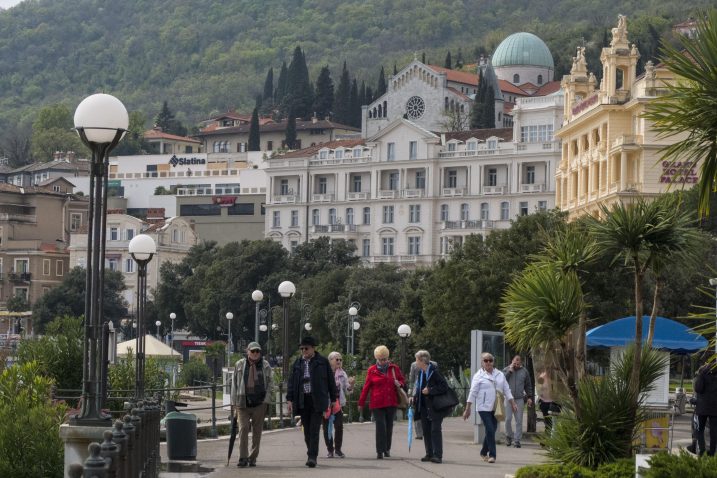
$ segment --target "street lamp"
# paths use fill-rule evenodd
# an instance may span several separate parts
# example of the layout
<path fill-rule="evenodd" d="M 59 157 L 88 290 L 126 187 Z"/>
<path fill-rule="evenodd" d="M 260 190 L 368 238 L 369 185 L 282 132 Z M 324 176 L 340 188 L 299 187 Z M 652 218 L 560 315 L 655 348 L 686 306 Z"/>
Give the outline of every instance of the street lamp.
<path fill-rule="evenodd" d="M 72 418 L 71 424 L 104 425 L 111 420 L 111 416 L 102 414 L 106 391 L 108 344 L 102 340 L 102 331 L 105 326 L 103 314 L 104 265 L 105 258 L 108 154 L 114 149 L 128 129 L 129 121 L 127 110 L 117 98 L 104 94 L 95 94 L 84 99 L 77 107 L 74 117 L 75 128 L 82 141 L 91 151 L 92 155 L 90 172 L 87 246 L 85 288 L 83 364 L 82 396 L 80 413 Z"/>
<path fill-rule="evenodd" d="M 161 322 L 160 320 L 156 320 L 155 324 L 156 326 L 156 336 L 157 340 L 161 340 L 160 335 Z"/>
<path fill-rule="evenodd" d="M 176 313 L 172 312 L 169 316 L 171 323 L 171 332 L 170 347 L 172 350 L 172 356 L 174 353 L 174 322 L 176 318 Z M 176 384 L 176 380 L 175 365 L 174 357 L 172 357 L 172 388 L 174 388 Z"/>
<path fill-rule="evenodd" d="M 262 291 L 257 289 L 253 291 L 251 296 L 255 303 L 255 334 L 254 341 L 258 343 L 259 341 L 259 316 L 260 304 L 263 299 L 263 295 Z"/>
<path fill-rule="evenodd" d="M 233 342 L 232 344 L 232 339 L 231 322 L 234 317 L 233 312 L 227 312 L 225 316 L 228 322 L 228 335 L 227 358 L 227 367 L 231 366 L 230 365 L 232 348 Z"/>
<path fill-rule="evenodd" d="M 290 281 L 283 281 L 278 287 L 278 294 L 282 297 L 283 319 L 283 344 L 282 371 L 285 387 L 288 387 L 289 351 L 289 330 L 288 323 L 289 319 L 288 314 L 288 302 L 296 292 L 296 286 Z"/>
<path fill-rule="evenodd" d="M 354 330 L 358 330 L 354 324 L 359 324 L 355 321 L 362 304 L 356 301 L 351 303 L 348 310 L 347 333 L 346 332 L 347 346 L 346 344 L 347 354 L 354 355 Z"/>
<path fill-rule="evenodd" d="M 303 304 L 301 307 L 301 317 L 299 327 L 299 341 L 302 337 L 303 328 L 307 331 L 311 330 L 310 322 L 309 324 L 312 307 L 310 304 Z"/>
<path fill-rule="evenodd" d="M 147 289 L 147 266 L 156 252 L 156 244 L 152 237 L 145 234 L 139 234 L 130 241 L 128 248 L 130 254 L 138 266 L 137 293 L 137 324 L 135 393 L 137 399 L 142 398 L 144 394 L 145 347 L 145 341 L 146 329 L 144 317 L 146 303 Z"/>
<path fill-rule="evenodd" d="M 411 329 L 409 325 L 405 324 L 401 324 L 398 328 L 398 335 L 400 336 L 402 345 L 401 356 L 401 369 L 405 374 L 406 368 L 406 362 L 405 364 L 406 356 L 406 340 L 410 337 L 411 333 Z"/>
<path fill-rule="evenodd" d="M 312 326 L 311 323 L 307 322 L 308 323 L 305 323 L 304 327 L 307 332 L 310 332 L 312 330 Z"/>

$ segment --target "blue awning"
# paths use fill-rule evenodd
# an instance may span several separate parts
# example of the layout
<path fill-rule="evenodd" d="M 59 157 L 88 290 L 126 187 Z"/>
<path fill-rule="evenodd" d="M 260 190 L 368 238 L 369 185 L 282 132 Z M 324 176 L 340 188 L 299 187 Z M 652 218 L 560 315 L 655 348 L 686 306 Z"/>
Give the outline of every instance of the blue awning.
<path fill-rule="evenodd" d="M 675 353 L 688 353 L 695 352 L 708 346 L 708 341 L 685 325 L 670 319 L 657 316 L 653 341 L 653 348 L 671 351 Z M 589 330 L 586 335 L 588 347 L 617 347 L 624 346 L 635 341 L 635 316 L 629 316 L 608 323 Z M 649 315 L 644 315 L 643 320 L 643 342 L 647 338 L 649 326 Z"/>

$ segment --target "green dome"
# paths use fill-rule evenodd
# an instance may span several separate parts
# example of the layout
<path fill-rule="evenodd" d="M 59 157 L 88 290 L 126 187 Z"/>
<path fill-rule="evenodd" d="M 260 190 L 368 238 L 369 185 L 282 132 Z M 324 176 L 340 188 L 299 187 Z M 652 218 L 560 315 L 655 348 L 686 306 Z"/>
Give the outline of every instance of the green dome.
<path fill-rule="evenodd" d="M 554 69 L 554 65 L 553 58 L 550 51 L 545 43 L 540 38 L 533 34 L 525 32 L 519 32 L 509 36 L 499 44 L 494 53 L 491 62 L 494 67 L 515 66 L 536 66 Z"/>

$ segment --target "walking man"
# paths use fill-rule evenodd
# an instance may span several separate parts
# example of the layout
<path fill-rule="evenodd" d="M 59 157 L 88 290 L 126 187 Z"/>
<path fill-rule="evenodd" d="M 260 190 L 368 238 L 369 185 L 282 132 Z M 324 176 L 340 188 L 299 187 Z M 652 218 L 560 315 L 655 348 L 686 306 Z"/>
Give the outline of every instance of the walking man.
<path fill-rule="evenodd" d="M 336 386 L 332 369 L 327 359 L 319 354 L 315 348 L 317 344 L 313 337 L 307 336 L 301 340 L 300 346 L 301 356 L 295 361 L 289 374 L 286 399 L 289 415 L 293 414 L 292 410 L 298 411 L 303 427 L 308 459 L 305 465 L 311 468 L 316 467 L 319 448 L 319 439 L 322 421 L 324 412 L 334 404 L 338 407 Z"/>
<path fill-rule="evenodd" d="M 239 467 L 255 466 L 258 455 L 266 410 L 271 400 L 272 376 L 272 370 L 269 364 L 261 355 L 261 346 L 256 342 L 251 342 L 247 348 L 247 356 L 236 362 L 233 376 L 231 392 L 231 402 L 233 413 L 238 413 L 240 449 Z M 252 433 L 252 440 L 251 453 L 249 453 L 248 438 L 250 428 Z"/>
<path fill-rule="evenodd" d="M 533 404 L 533 387 L 530 375 L 527 370 L 522 365 L 521 355 L 515 355 L 510 365 L 503 371 L 517 406 L 517 411 L 513 413 L 513 408 L 509 406 L 505 406 L 506 414 L 505 420 L 506 432 L 506 442 L 507 446 L 513 445 L 517 448 L 521 448 L 522 426 L 524 407 L 526 403 L 530 408 Z M 515 433 L 513 432 L 512 421 L 515 417 Z"/>

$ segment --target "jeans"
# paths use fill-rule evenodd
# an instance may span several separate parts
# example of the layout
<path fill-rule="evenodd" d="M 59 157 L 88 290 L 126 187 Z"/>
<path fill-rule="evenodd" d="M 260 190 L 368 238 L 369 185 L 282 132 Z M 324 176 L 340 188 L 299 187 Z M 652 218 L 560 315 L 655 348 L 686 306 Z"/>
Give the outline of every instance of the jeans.
<path fill-rule="evenodd" d="M 707 451 L 707 455 L 714 456 L 717 443 L 717 416 L 700 415 L 698 416 L 699 424 L 699 428 L 697 432 L 697 439 L 699 447 L 699 454 L 702 455 Z M 704 430 L 708 419 L 710 424 L 710 444 L 709 449 L 706 449 L 705 444 Z"/>
<path fill-rule="evenodd" d="M 323 416 L 322 415 L 323 410 L 315 410 L 311 394 L 304 394 L 304 406 L 299 411 L 304 432 L 304 437 L 307 448 L 307 456 L 311 459 L 316 459 L 318 455 L 319 442 L 319 438 Z"/>
<path fill-rule="evenodd" d="M 428 420 L 427 413 L 421 413 L 420 421 L 423 432 L 423 437 L 426 456 L 436 457 L 442 459 L 443 454 L 442 439 L 442 426 L 443 416 L 434 413 L 432 418 Z"/>
<path fill-rule="evenodd" d="M 323 418 L 323 436 L 328 452 L 332 453 L 335 451 L 340 453 L 342 449 L 343 429 L 343 414 L 341 410 L 338 413 L 334 415 L 333 436 L 330 440 L 328 433 L 328 419 Z"/>
<path fill-rule="evenodd" d="M 485 436 L 480 453 L 482 457 L 487 455 L 496 459 L 496 445 L 495 436 L 497 428 L 497 419 L 496 419 L 493 411 L 480 411 L 478 412 L 485 429 Z"/>
<path fill-rule="evenodd" d="M 386 407 L 372 410 L 376 428 L 376 450 L 377 454 L 386 452 L 391 450 L 392 440 L 392 434 L 394 418 L 396 413 L 396 407 Z"/>
<path fill-rule="evenodd" d="M 506 436 L 509 440 L 517 442 L 515 443 L 520 443 L 522 436 L 522 425 L 524 405 L 524 399 L 514 399 L 517 406 L 517 412 L 513 413 L 512 407 L 508 401 L 506 401 L 505 408 L 505 418 Z M 513 416 L 515 419 L 515 424 L 516 428 L 515 433 L 513 432 L 512 423 Z"/>
<path fill-rule="evenodd" d="M 248 459 L 255 461 L 258 456 L 264 422 L 264 418 L 267 408 L 267 404 L 262 404 L 258 406 L 247 408 L 238 408 L 238 414 L 240 459 Z M 251 448 L 251 452 L 249 455 L 249 442 L 248 437 L 250 429 L 252 433 Z"/>

